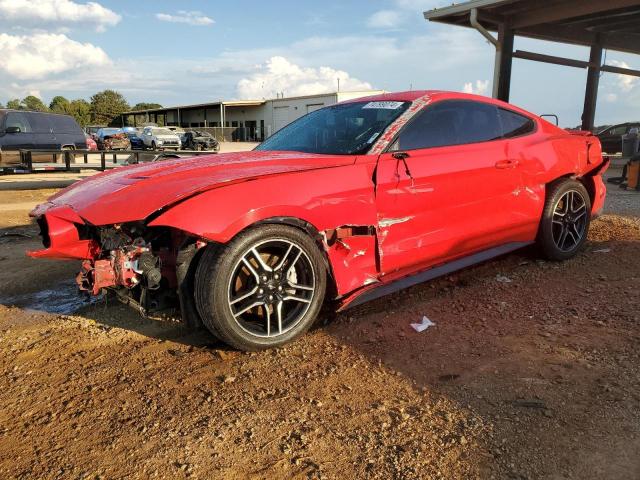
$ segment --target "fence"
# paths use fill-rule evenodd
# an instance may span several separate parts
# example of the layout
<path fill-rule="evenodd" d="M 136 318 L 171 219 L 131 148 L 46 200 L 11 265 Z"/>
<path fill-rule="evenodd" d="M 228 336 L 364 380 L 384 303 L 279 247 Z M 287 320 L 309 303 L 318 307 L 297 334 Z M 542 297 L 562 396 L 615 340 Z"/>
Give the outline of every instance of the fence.
<path fill-rule="evenodd" d="M 71 171 L 85 169 L 103 171 L 107 169 L 126 165 L 151 162 L 173 158 L 183 158 L 195 156 L 208 155 L 215 153 L 210 151 L 188 151 L 182 150 L 174 153 L 160 152 L 150 152 L 139 150 L 117 150 L 101 151 L 79 150 L 35 149 L 19 151 L 19 164 L 0 164 L 0 172 L 5 173 L 26 173 L 56 171 Z M 51 162 L 34 161 L 34 155 L 46 156 L 51 155 Z M 99 162 L 88 162 L 99 156 Z M 80 156 L 81 162 L 77 161 Z"/>
<path fill-rule="evenodd" d="M 204 131 L 209 133 L 220 142 L 262 142 L 267 136 L 264 128 L 256 127 L 181 127 L 186 131 Z"/>

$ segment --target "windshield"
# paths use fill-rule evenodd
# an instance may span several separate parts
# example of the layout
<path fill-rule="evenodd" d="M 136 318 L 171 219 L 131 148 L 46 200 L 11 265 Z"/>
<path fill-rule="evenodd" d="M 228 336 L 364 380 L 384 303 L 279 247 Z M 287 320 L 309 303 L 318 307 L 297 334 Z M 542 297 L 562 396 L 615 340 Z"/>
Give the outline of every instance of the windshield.
<path fill-rule="evenodd" d="M 159 128 L 161 129 L 153 129 L 152 132 L 155 135 L 175 135 L 175 132 L 172 131 L 168 129 Z"/>
<path fill-rule="evenodd" d="M 114 135 L 120 133 L 124 133 L 120 130 L 122 129 L 114 128 L 108 128 L 106 129 L 101 129 L 101 135 Z"/>
<path fill-rule="evenodd" d="M 361 154 L 367 152 L 371 146 L 383 131 L 409 106 L 410 102 L 382 101 L 369 101 L 340 104 L 318 110 L 311 113 L 284 127 L 257 147 L 256 150 L 271 151 L 297 151 L 311 153 L 345 155 Z"/>

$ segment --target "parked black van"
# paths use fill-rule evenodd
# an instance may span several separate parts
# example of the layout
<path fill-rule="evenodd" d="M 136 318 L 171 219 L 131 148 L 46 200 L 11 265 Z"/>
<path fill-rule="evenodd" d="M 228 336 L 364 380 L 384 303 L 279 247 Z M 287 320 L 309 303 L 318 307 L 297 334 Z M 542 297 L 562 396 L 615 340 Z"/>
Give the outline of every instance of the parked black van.
<path fill-rule="evenodd" d="M 22 149 L 86 149 L 86 141 L 84 133 L 73 117 L 65 115 L 37 112 L 0 109 L 0 152 L 15 151 Z"/>

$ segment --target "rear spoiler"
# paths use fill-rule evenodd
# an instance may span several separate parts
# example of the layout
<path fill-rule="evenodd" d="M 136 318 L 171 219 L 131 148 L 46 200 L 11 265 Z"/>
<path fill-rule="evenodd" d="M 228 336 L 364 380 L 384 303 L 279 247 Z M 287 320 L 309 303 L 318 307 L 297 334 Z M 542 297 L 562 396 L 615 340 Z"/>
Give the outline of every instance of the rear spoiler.
<path fill-rule="evenodd" d="M 587 136 L 594 136 L 594 134 L 592 132 L 583 130 L 568 130 L 566 131 L 572 135 L 589 137 Z"/>

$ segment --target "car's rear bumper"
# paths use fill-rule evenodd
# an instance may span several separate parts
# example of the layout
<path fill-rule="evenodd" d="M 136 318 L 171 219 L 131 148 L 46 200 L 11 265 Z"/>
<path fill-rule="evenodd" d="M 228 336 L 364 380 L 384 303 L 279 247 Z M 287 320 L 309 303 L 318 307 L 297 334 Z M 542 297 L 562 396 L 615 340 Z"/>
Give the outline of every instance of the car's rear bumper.
<path fill-rule="evenodd" d="M 607 157 L 602 165 L 598 167 L 596 172 L 591 177 L 593 184 L 593 194 L 591 214 L 592 218 L 596 218 L 602 214 L 606 198 L 606 186 L 602 176 L 609 166 L 610 161 Z"/>

